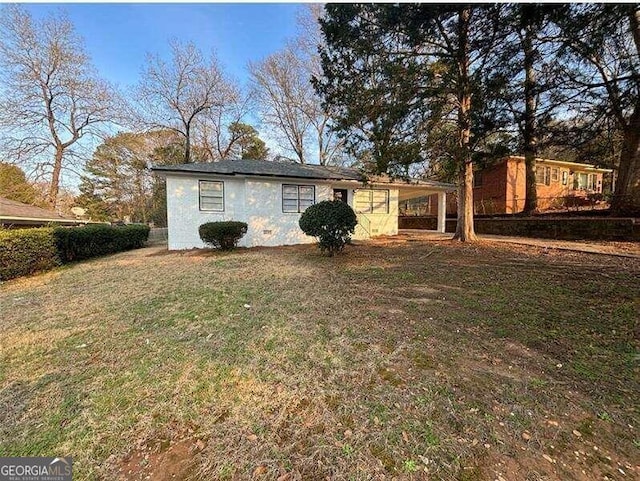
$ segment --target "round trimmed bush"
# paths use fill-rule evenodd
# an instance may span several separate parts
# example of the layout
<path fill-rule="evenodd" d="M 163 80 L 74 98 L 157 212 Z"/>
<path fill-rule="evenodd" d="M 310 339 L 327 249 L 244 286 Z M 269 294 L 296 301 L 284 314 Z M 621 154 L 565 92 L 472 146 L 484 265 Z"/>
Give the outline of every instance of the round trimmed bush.
<path fill-rule="evenodd" d="M 299 221 L 299 225 L 303 232 L 318 239 L 318 244 L 322 252 L 326 252 L 331 256 L 335 253 L 341 251 L 354 233 L 357 222 L 356 214 L 350 206 L 344 202 L 339 200 L 323 201 L 307 208 L 303 213 Z"/>
<path fill-rule="evenodd" d="M 216 248 L 223 250 L 230 250 L 236 247 L 240 239 L 246 234 L 248 227 L 247 223 L 235 221 L 222 221 L 218 222 L 210 222 L 203 224 L 199 227 L 199 233 L 200 237 L 204 243 Z"/>

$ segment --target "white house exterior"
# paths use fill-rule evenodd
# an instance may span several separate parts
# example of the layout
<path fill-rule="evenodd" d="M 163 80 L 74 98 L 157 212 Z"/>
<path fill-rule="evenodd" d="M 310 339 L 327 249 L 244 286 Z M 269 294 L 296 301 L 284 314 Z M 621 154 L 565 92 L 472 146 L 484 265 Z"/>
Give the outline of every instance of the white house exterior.
<path fill-rule="evenodd" d="M 425 192 L 439 194 L 440 205 L 444 206 L 446 192 L 454 189 L 452 185 L 433 182 L 396 182 L 384 180 L 364 182 L 360 173 L 352 169 L 251 160 L 228 160 L 219 162 L 163 166 L 158 166 L 153 169 L 166 178 L 167 196 L 168 245 L 170 250 L 188 249 L 205 247 L 199 236 L 198 227 L 205 222 L 236 220 L 248 223 L 248 231 L 238 244 L 245 247 L 286 245 L 315 242 L 315 239 L 304 234 L 298 224 L 302 212 L 310 205 L 326 200 L 343 199 L 356 211 L 358 222 L 353 239 L 363 239 L 383 235 L 396 235 L 398 230 L 398 200 L 409 191 L 423 196 Z M 439 226 L 444 233 L 444 210 Z"/>

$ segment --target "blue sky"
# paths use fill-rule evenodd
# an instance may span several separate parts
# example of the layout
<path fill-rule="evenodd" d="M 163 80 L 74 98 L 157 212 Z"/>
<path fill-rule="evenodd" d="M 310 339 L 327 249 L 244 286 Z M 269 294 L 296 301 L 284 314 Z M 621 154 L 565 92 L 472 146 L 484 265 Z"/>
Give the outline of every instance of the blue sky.
<path fill-rule="evenodd" d="M 289 37 L 294 35 L 299 4 L 30 4 L 25 7 L 36 17 L 43 17 L 58 10 L 66 11 L 78 32 L 84 39 L 86 47 L 102 77 L 123 87 L 136 83 L 144 62 L 146 53 L 157 53 L 166 55 L 169 40 L 175 38 L 184 41 L 193 41 L 204 53 L 214 49 L 226 72 L 243 84 L 247 80 L 246 66 L 249 61 L 256 61 L 281 48 Z"/>
<path fill-rule="evenodd" d="M 36 18 L 43 18 L 52 13 L 64 11 L 73 23 L 77 31 L 83 38 L 86 49 L 101 77 L 115 84 L 124 92 L 137 83 L 144 65 L 147 52 L 157 54 L 169 59 L 169 41 L 174 38 L 184 42 L 193 41 L 205 54 L 214 49 L 226 74 L 244 87 L 248 79 L 247 64 L 251 61 L 257 61 L 278 50 L 297 32 L 296 18 L 302 4 L 175 4 L 28 4 L 24 7 Z M 79 179 L 75 172 L 63 170 L 62 185 L 76 191 Z M 261 130 L 260 134 L 272 151 L 278 151 L 277 146 L 267 132 Z M 257 119 L 253 114 L 246 119 L 260 129 Z"/>

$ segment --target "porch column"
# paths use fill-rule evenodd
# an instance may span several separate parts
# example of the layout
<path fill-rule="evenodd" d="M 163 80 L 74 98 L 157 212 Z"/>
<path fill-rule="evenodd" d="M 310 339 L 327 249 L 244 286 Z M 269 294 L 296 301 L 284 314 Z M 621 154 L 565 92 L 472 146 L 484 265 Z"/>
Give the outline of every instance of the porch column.
<path fill-rule="evenodd" d="M 437 226 L 437 231 L 441 233 L 446 233 L 446 192 L 438 192 L 438 203 Z"/>

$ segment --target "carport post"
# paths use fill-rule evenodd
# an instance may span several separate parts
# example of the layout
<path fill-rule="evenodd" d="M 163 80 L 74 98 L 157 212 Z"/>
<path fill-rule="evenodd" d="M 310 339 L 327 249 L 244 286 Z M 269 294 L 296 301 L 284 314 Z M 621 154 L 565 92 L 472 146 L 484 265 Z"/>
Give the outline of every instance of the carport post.
<path fill-rule="evenodd" d="M 437 231 L 441 233 L 446 233 L 446 192 L 438 192 L 438 204 L 437 227 Z"/>

